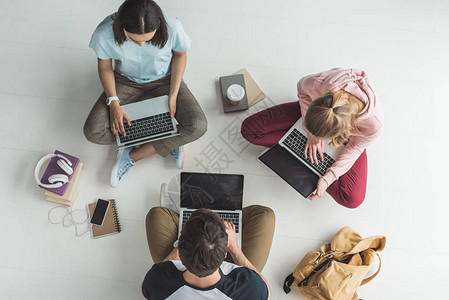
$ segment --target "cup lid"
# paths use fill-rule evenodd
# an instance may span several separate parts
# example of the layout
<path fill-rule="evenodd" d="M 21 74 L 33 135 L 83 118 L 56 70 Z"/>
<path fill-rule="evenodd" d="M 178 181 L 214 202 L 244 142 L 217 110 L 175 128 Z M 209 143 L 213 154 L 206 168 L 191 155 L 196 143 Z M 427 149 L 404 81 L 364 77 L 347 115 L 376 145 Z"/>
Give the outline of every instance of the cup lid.
<path fill-rule="evenodd" d="M 245 95 L 245 91 L 243 87 L 241 85 L 237 84 L 233 84 L 227 88 L 227 96 L 230 100 L 234 101 L 238 101 L 242 100 Z"/>

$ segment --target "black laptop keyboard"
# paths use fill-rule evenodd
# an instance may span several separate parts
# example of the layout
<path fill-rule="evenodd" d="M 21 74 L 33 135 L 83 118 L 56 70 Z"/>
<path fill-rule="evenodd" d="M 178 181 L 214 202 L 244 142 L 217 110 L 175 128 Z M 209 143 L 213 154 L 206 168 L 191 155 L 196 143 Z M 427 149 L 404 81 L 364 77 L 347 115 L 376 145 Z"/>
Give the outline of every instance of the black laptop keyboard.
<path fill-rule="evenodd" d="M 226 212 L 227 213 L 221 212 L 217 212 L 221 218 L 223 220 L 234 224 L 235 226 L 236 233 L 239 233 L 239 215 L 238 213 Z M 182 219 L 183 217 L 182 224 L 184 224 L 185 223 L 193 212 L 194 211 L 184 211 L 183 214 Z"/>
<path fill-rule="evenodd" d="M 335 161 L 334 159 L 325 153 L 323 153 L 324 161 L 321 161 L 322 158 L 318 157 L 319 164 L 312 164 L 309 158 L 305 159 L 304 152 L 307 141 L 307 137 L 295 128 L 287 137 L 287 138 L 282 141 L 282 144 L 291 150 L 300 157 L 302 157 L 305 162 L 319 173 L 319 174 L 324 175 L 327 169 L 332 166 Z M 318 152 L 316 156 L 319 156 Z"/>
<path fill-rule="evenodd" d="M 148 117 L 131 121 L 131 126 L 128 126 L 127 122 L 125 122 L 124 127 L 127 136 L 120 135 L 120 142 L 123 143 L 134 140 L 142 138 L 149 137 L 174 130 L 173 122 L 172 121 L 169 112 L 168 112 Z"/>

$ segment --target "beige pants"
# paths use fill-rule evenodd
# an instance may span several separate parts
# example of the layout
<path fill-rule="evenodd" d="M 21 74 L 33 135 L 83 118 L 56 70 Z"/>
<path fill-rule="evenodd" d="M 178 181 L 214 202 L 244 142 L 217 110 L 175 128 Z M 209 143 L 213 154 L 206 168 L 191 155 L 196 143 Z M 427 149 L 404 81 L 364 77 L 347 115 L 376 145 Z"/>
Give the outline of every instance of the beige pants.
<path fill-rule="evenodd" d="M 242 236 L 242 250 L 244 254 L 253 265 L 261 272 L 264 267 L 270 251 L 275 227 L 275 216 L 273 210 L 267 207 L 256 205 L 243 208 L 242 223 L 243 221 Z M 154 263 L 160 263 L 173 249 L 173 244 L 178 238 L 178 233 L 179 215 L 170 209 L 162 207 L 153 207 L 148 213 L 146 219 L 146 229 L 149 248 L 153 259 Z"/>

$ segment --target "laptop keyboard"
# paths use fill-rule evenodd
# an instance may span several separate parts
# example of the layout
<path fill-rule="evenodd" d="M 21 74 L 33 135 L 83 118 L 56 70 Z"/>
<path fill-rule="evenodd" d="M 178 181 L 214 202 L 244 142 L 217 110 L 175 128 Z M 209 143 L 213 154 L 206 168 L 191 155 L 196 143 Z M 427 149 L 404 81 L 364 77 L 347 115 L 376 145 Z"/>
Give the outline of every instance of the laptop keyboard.
<path fill-rule="evenodd" d="M 282 144 L 291 150 L 299 156 L 303 158 L 303 161 L 307 163 L 311 167 L 319 173 L 319 174 L 324 175 L 327 169 L 332 166 L 335 161 L 334 159 L 325 153 L 323 153 L 324 161 L 321 161 L 321 158 L 318 158 L 319 162 L 318 164 L 312 164 L 309 159 L 304 158 L 304 152 L 307 141 L 307 137 L 298 130 L 294 129 L 287 137 L 287 138 L 282 141 Z"/>
<path fill-rule="evenodd" d="M 128 126 L 127 122 L 125 122 L 124 127 L 127 136 L 120 135 L 120 142 L 123 143 L 129 141 L 146 137 L 150 137 L 157 134 L 168 132 L 174 130 L 173 122 L 172 122 L 169 111 L 161 114 L 155 115 L 148 117 L 131 121 L 131 126 Z"/>
<path fill-rule="evenodd" d="M 221 212 L 217 212 L 222 220 L 229 222 L 234 224 L 235 226 L 236 233 L 239 233 L 239 214 L 230 212 L 229 213 Z M 193 212 L 194 211 L 184 211 L 183 214 L 182 219 L 183 217 L 182 224 L 184 224 L 185 223 Z"/>

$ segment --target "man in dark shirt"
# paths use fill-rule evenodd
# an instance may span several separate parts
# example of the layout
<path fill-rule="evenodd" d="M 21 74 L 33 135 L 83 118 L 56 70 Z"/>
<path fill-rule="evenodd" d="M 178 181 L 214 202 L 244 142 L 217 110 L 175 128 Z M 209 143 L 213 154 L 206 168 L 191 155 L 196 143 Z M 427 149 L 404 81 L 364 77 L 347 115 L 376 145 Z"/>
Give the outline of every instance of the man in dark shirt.
<path fill-rule="evenodd" d="M 183 226 L 179 241 L 179 246 L 174 248 L 159 264 L 157 259 L 161 252 L 172 248 L 166 243 L 177 237 L 175 234 L 178 222 L 176 213 L 168 209 L 159 207 L 151 210 L 147 216 L 147 235 L 151 253 L 156 264 L 150 270 L 145 277 L 142 286 L 143 295 L 148 299 L 154 300 L 161 299 L 169 299 L 196 300 L 205 298 L 210 299 L 270 299 L 270 291 L 267 281 L 245 255 L 237 242 L 234 224 L 222 221 L 217 214 L 207 209 L 200 209 L 194 212 Z M 274 231 L 274 214 L 271 209 L 260 206 L 252 206 L 243 209 L 243 240 L 241 244 L 245 245 L 245 219 L 250 219 L 249 224 L 252 228 L 246 226 L 247 236 L 251 238 L 249 248 L 256 250 L 248 251 L 262 269 L 267 259 Z M 232 262 L 224 262 L 226 258 Z"/>

